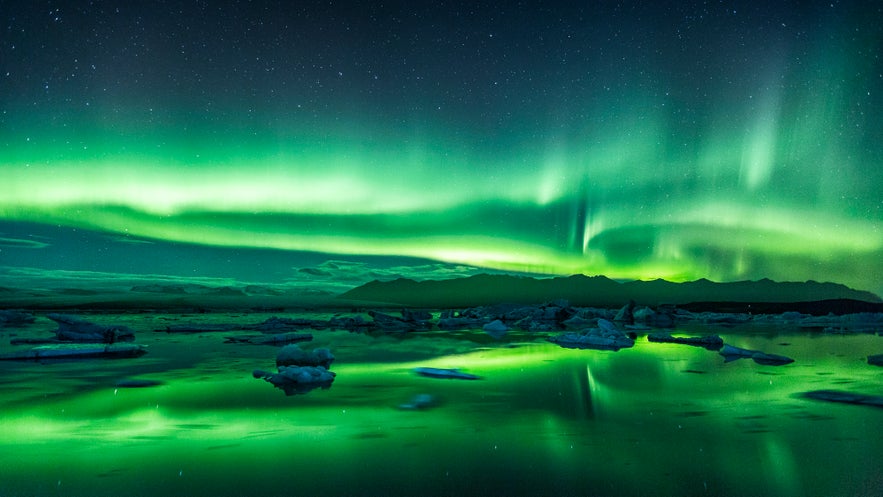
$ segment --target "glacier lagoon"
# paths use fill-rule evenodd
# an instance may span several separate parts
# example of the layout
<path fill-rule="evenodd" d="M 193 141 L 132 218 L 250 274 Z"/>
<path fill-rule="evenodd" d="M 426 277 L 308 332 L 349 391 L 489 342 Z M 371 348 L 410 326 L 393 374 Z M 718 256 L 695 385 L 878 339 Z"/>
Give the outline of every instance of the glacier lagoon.
<path fill-rule="evenodd" d="M 746 359 L 728 363 L 716 352 L 678 344 L 649 343 L 641 333 L 634 348 L 616 352 L 565 349 L 547 342 L 543 333 L 512 332 L 499 341 L 478 330 L 368 335 L 320 329 L 302 348 L 329 347 L 337 358 L 330 368 L 338 375 L 330 388 L 290 396 L 251 375 L 254 369 L 274 370 L 275 346 L 224 343 L 236 331 L 174 334 L 156 331 L 178 323 L 254 323 L 271 316 L 254 313 L 197 314 L 105 314 L 85 317 L 96 322 L 128 324 L 149 353 L 133 360 L 0 361 L 0 496 L 223 495 L 785 495 L 875 495 L 883 485 L 883 409 L 822 402 L 800 397 L 804 391 L 830 389 L 880 395 L 883 371 L 866 363 L 867 355 L 882 351 L 883 338 L 873 334 L 834 335 L 779 327 L 700 327 L 673 330 L 678 333 L 721 335 L 728 344 L 793 357 L 794 364 L 767 367 Z M 29 327 L 0 329 L 0 353 L 12 350 L 10 337 L 48 337 L 55 324 L 40 318 Z M 422 367 L 457 368 L 482 377 L 478 382 L 425 378 L 412 371 Z M 133 389 L 117 386 L 122 379 L 153 380 L 156 386 Z M 424 409 L 402 409 L 417 396 L 433 399 Z"/>

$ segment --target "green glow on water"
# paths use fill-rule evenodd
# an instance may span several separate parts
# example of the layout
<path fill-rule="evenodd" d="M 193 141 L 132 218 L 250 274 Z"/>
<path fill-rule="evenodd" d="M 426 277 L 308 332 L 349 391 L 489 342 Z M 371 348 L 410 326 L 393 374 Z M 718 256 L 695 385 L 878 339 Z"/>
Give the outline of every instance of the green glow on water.
<path fill-rule="evenodd" d="M 231 495 L 248 489 L 274 496 L 297 480 L 299 491 L 343 495 L 361 492 L 451 494 L 465 490 L 530 495 L 552 486 L 565 495 L 592 492 L 641 495 L 649 491 L 680 495 L 692 493 L 804 495 L 807 491 L 855 493 L 882 483 L 872 463 L 883 448 L 868 429 L 879 424 L 881 411 L 866 407 L 823 404 L 794 396 L 806 390 L 834 388 L 871 393 L 880 387 L 877 371 L 863 362 L 865 351 L 876 343 L 876 336 L 724 335 L 728 343 L 796 357 L 796 363 L 780 368 L 761 366 L 747 360 L 726 364 L 718 354 L 701 349 L 639 340 L 635 347 L 615 353 L 562 349 L 526 335 L 527 343 L 476 348 L 471 342 L 438 333 L 405 340 L 326 331 L 316 334 L 316 346 L 330 346 L 338 358 L 332 368 L 338 375 L 331 388 L 291 397 L 250 375 L 252 368 L 271 369 L 275 348 L 223 344 L 219 334 L 176 336 L 148 332 L 153 325 L 131 318 L 151 353 L 138 360 L 48 364 L 4 363 L 4 410 L 0 417 L 0 490 L 6 494 L 110 495 L 129 487 L 149 494 Z M 414 375 L 415 366 L 457 368 L 483 377 L 476 381 L 435 380 Z M 116 388 L 115 379 L 134 376 L 162 380 L 164 385 L 138 389 Z M 427 410 L 408 411 L 396 407 L 425 392 L 438 400 Z"/>

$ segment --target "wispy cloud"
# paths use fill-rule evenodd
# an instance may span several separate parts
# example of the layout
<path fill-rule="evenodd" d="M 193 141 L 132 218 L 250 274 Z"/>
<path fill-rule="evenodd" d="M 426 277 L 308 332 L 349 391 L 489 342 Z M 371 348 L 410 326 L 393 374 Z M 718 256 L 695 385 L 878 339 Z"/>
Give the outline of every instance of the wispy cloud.
<path fill-rule="evenodd" d="M 7 286 L 73 287 L 82 286 L 109 288 L 127 287 L 142 284 L 196 284 L 208 286 L 233 286 L 243 284 L 231 278 L 189 277 L 149 274 L 137 274 L 91 271 L 83 271 L 21 267 L 0 266 L 0 282 Z"/>
<path fill-rule="evenodd" d="M 128 236 L 122 235 L 115 235 L 109 234 L 104 236 L 111 241 L 116 242 L 130 244 L 134 244 L 153 245 L 156 243 L 150 240 Z"/>
<path fill-rule="evenodd" d="M 399 278 L 406 278 L 418 280 L 431 279 L 445 279 L 469 276 L 490 271 L 486 269 L 465 265 L 441 263 L 429 263 L 414 265 L 402 265 L 380 266 L 366 262 L 339 260 L 334 259 L 324 262 L 313 267 L 298 268 L 298 281 L 316 281 L 326 280 L 351 284 L 360 284 L 373 280 L 391 280 Z"/>
<path fill-rule="evenodd" d="M 38 249 L 47 247 L 50 244 L 32 239 L 14 238 L 0 237 L 0 247 L 19 248 L 27 248 Z"/>

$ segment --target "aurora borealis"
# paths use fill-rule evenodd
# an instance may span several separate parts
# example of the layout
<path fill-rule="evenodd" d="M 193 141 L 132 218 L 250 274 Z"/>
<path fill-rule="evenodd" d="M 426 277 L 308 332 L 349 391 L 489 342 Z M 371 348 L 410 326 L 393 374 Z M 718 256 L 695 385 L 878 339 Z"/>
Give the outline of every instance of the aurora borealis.
<path fill-rule="evenodd" d="M 53 267 L 44 250 L 58 240 L 35 239 L 19 228 L 35 223 L 92 230 L 148 243 L 183 242 L 210 250 L 265 249 L 326 254 L 328 259 L 356 256 L 409 257 L 483 268 L 550 274 L 601 274 L 615 278 L 820 280 L 883 293 L 883 119 L 882 10 L 869 2 L 812 2 L 796 4 L 725 2 L 570 3 L 566 2 L 382 4 L 255 2 L 3 2 L 0 47 L 0 247 L 21 266 Z M 138 261 L 144 273 L 163 264 L 141 249 Z M 88 270 L 118 271 L 113 261 L 95 262 L 90 254 Z M 77 254 L 68 254 L 63 268 L 76 269 Z"/>

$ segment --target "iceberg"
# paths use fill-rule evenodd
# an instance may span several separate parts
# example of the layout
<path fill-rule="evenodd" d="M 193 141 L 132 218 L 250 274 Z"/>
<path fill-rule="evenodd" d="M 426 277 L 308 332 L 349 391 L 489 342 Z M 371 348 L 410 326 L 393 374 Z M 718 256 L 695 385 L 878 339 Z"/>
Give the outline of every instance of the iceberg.
<path fill-rule="evenodd" d="M 310 352 L 305 351 L 295 344 L 288 344 L 277 353 L 276 362 L 277 367 L 288 366 L 319 366 L 328 369 L 335 358 L 328 348 L 317 348 Z"/>
<path fill-rule="evenodd" d="M 509 329 L 501 320 L 498 319 L 486 324 L 482 327 L 483 331 L 489 335 L 495 338 L 499 339 L 506 335 Z"/>
<path fill-rule="evenodd" d="M 548 338 L 549 341 L 565 348 L 591 349 L 617 351 L 623 348 L 629 348 L 634 346 L 634 340 L 618 329 L 614 323 L 606 319 L 602 318 L 598 320 L 598 327 L 585 330 L 582 332 L 568 332 Z"/>
<path fill-rule="evenodd" d="M 282 366 L 278 368 L 278 373 L 274 373 L 258 370 L 253 371 L 253 377 L 263 379 L 278 388 L 283 390 L 287 396 L 307 393 L 317 388 L 326 389 L 330 387 L 335 378 L 336 374 L 327 370 L 321 366 Z"/>

